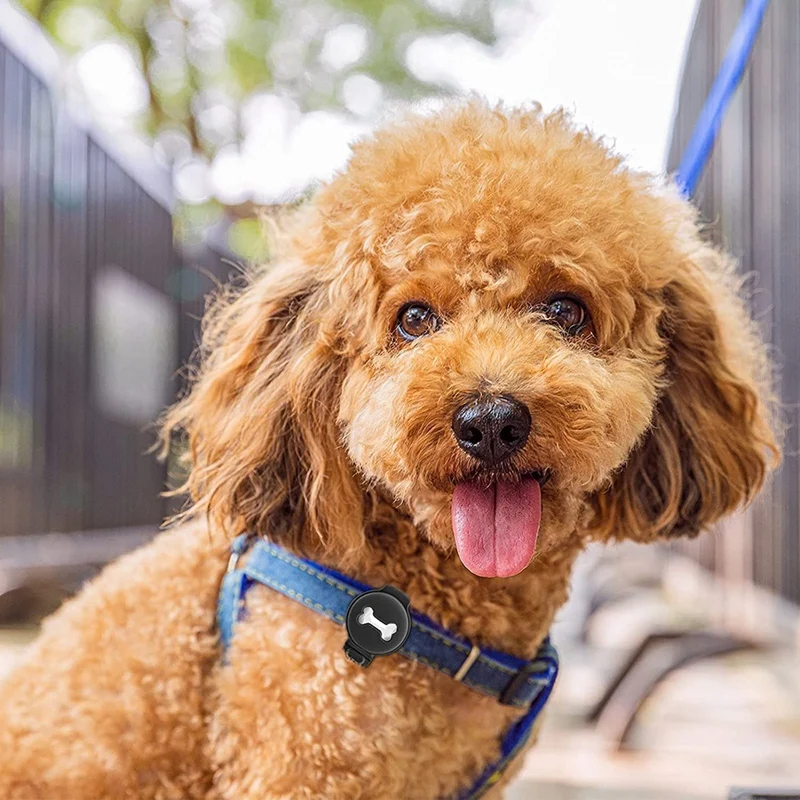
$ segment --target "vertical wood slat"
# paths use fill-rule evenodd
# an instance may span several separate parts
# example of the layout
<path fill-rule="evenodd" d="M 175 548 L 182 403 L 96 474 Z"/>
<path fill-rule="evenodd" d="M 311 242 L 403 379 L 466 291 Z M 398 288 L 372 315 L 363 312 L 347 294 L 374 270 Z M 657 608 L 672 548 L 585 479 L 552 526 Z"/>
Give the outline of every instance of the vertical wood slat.
<path fill-rule="evenodd" d="M 91 135 L 53 105 L 51 94 L 36 70 L 5 44 L 0 29 L 0 424 L 6 446 L 0 448 L 0 535 L 108 528 L 160 523 L 168 506 L 161 496 L 166 469 L 145 452 L 154 437 L 137 424 L 110 418 L 98 401 L 92 377 L 93 284 L 106 269 L 114 265 L 168 303 L 177 322 L 185 301 L 169 292 L 181 265 L 173 247 L 170 211 L 126 169 Z M 10 442 L 5 428 L 18 430 L 20 421 L 30 420 L 31 442 Z M 164 343 L 175 371 L 178 366 L 178 343 Z"/>
<path fill-rule="evenodd" d="M 785 422 L 788 426 L 783 465 L 749 515 L 725 526 L 720 535 L 710 539 L 716 552 L 711 559 L 696 547 L 691 551 L 701 562 L 728 577 L 741 577 L 768 588 L 794 602 L 800 604 L 800 418 L 800 327 L 797 322 L 800 298 L 800 154 L 800 3 L 776 2 L 770 6 L 753 53 L 752 63 L 726 119 L 696 200 L 714 238 L 730 248 L 741 263 L 743 274 L 753 273 L 751 307 L 768 340 L 777 368 L 777 388 Z M 669 167 L 675 169 L 726 47 L 743 0 L 702 0 L 691 42 L 679 96 L 678 112 L 670 149 Z M 743 532 L 745 547 L 732 554 L 732 530 Z"/>
<path fill-rule="evenodd" d="M 797 221 L 800 210 L 800 106 L 798 102 L 800 91 L 800 10 L 797 3 L 781 3 L 781 10 L 786 16 L 785 24 L 781 26 L 781 40 L 778 50 L 782 55 L 781 90 L 778 102 L 785 121 L 779 128 L 781 132 L 781 179 L 779 191 L 781 212 L 781 237 L 779 285 L 780 310 L 778 316 L 780 339 L 777 343 L 781 361 L 781 395 L 787 402 L 786 408 L 788 427 L 786 442 L 787 453 L 792 454 L 786 460 L 781 475 L 784 490 L 783 507 L 787 520 L 794 528 L 794 536 L 787 535 L 782 550 L 782 594 L 800 602 L 800 543 L 797 531 L 800 524 L 800 481 L 798 477 L 798 454 L 800 447 L 798 436 L 800 390 L 800 332 L 798 328 L 798 310 L 800 306 L 800 232 Z"/>
<path fill-rule="evenodd" d="M 1 263 L 3 300 L 0 341 L 3 357 L 0 366 L 0 408 L 5 442 L 0 469 L 7 477 L 0 498 L 9 511 L 6 523 L 0 515 L 0 533 L 7 526 L 36 525 L 41 511 L 41 503 L 35 503 L 41 466 L 36 457 L 37 409 L 34 404 L 34 381 L 36 366 L 32 319 L 34 315 L 32 284 L 37 276 L 30 268 L 29 249 L 31 242 L 28 230 L 28 201 L 36 175 L 29 172 L 29 131 L 31 127 L 31 98 L 32 78 L 15 58 L 0 49 L 0 58 L 3 63 L 3 106 L 0 120 L 3 130 L 3 147 L 0 157 L 3 215 Z"/>
<path fill-rule="evenodd" d="M 777 152 L 773 139 L 780 126 L 780 116 L 775 97 L 777 83 L 774 77 L 774 64 L 775 42 L 780 16 L 777 9 L 765 17 L 754 52 L 751 68 L 752 147 L 751 160 L 752 194 L 752 256 L 751 269 L 758 267 L 758 281 L 752 296 L 752 312 L 765 336 L 769 341 L 775 324 L 775 260 L 777 251 L 774 240 L 776 213 L 774 199 L 770 190 L 777 178 L 777 161 L 773 154 Z M 753 509 L 754 549 L 754 579 L 759 585 L 779 586 L 780 545 L 782 524 L 780 514 L 781 502 L 780 481 L 770 481 Z"/>

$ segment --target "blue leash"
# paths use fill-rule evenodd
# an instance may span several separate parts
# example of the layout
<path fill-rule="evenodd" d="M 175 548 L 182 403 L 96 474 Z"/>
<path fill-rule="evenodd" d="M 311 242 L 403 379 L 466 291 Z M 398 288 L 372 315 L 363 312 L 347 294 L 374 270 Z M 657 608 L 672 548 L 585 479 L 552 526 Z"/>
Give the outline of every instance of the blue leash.
<path fill-rule="evenodd" d="M 748 0 L 740 18 L 714 82 L 695 126 L 676 173 L 676 181 L 683 195 L 690 198 L 694 193 L 719 131 L 725 113 L 742 78 L 765 13 L 770 0 Z"/>
<path fill-rule="evenodd" d="M 478 648 L 463 638 L 453 634 L 423 614 L 412 610 L 410 634 L 398 654 L 437 670 L 481 693 L 525 712 L 507 731 L 502 741 L 500 757 L 486 768 L 468 790 L 457 795 L 453 800 L 471 800 L 483 796 L 501 777 L 505 769 L 529 739 L 535 723 L 553 688 L 558 672 L 558 655 L 547 639 L 531 661 L 487 648 Z M 233 540 L 228 570 L 223 579 L 218 602 L 217 623 L 223 650 L 227 652 L 232 640 L 236 623 L 246 615 L 245 595 L 254 583 L 263 584 L 343 626 L 348 608 L 354 599 L 372 588 L 336 571 L 290 553 L 270 542 L 245 535 Z M 240 567 L 240 558 L 246 554 L 246 562 Z"/>

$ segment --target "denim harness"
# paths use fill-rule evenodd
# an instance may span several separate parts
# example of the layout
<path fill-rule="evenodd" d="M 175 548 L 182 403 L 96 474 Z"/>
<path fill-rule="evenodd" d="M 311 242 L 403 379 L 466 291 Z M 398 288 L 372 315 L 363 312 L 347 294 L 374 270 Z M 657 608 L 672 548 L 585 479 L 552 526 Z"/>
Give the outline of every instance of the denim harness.
<path fill-rule="evenodd" d="M 421 613 L 413 610 L 411 632 L 399 654 L 437 670 L 502 703 L 526 711 L 504 734 L 499 758 L 485 769 L 468 790 L 453 796 L 450 800 L 471 800 L 481 797 L 498 781 L 509 764 L 529 739 L 534 725 L 552 690 L 558 671 L 557 653 L 547 639 L 530 662 L 502 652 L 478 648 L 462 638 L 454 635 Z M 234 540 L 227 572 L 224 577 L 218 600 L 217 623 L 223 650 L 227 651 L 232 639 L 236 622 L 244 616 L 246 593 L 254 583 L 261 583 L 344 626 L 346 610 L 353 599 L 371 587 L 314 562 L 296 556 L 265 540 L 243 535 Z M 238 561 L 249 550 L 247 561 L 241 568 Z"/>

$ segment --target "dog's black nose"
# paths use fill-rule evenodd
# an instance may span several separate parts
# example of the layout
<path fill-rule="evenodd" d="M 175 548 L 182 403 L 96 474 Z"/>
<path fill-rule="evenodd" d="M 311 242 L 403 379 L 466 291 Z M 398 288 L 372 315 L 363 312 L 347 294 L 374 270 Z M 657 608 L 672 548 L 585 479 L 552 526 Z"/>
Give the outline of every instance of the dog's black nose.
<path fill-rule="evenodd" d="M 509 395 L 492 397 L 481 397 L 458 408 L 453 417 L 452 428 L 459 446 L 467 453 L 491 466 L 497 465 L 523 447 L 527 440 L 531 429 L 531 416 L 526 406 Z"/>

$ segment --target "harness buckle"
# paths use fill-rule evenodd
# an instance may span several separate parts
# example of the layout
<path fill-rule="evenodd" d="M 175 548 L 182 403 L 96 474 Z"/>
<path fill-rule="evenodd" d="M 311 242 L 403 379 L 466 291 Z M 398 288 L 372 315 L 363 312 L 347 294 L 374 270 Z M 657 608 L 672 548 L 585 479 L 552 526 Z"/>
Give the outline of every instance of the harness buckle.
<path fill-rule="evenodd" d="M 464 679 L 475 662 L 479 657 L 481 653 L 480 649 L 477 645 L 473 645 L 470 651 L 462 664 L 453 676 L 453 679 L 460 682 Z"/>
<path fill-rule="evenodd" d="M 363 668 L 368 667 L 372 662 L 374 656 L 363 651 L 352 643 L 349 639 L 344 646 L 344 651 L 348 659 Z"/>
<path fill-rule="evenodd" d="M 507 685 L 503 690 L 498 699 L 499 702 L 504 705 L 513 705 L 513 701 L 516 694 L 532 674 L 536 672 L 540 665 L 535 659 L 528 662 L 512 677 Z"/>
<path fill-rule="evenodd" d="M 240 557 L 240 553 L 232 550 L 229 559 L 226 571 L 227 574 L 235 570 L 238 564 Z"/>
<path fill-rule="evenodd" d="M 233 541 L 231 545 L 229 560 L 227 565 L 226 574 L 235 570 L 241 557 L 248 549 L 254 537 L 251 534 L 247 533 L 236 537 Z"/>

